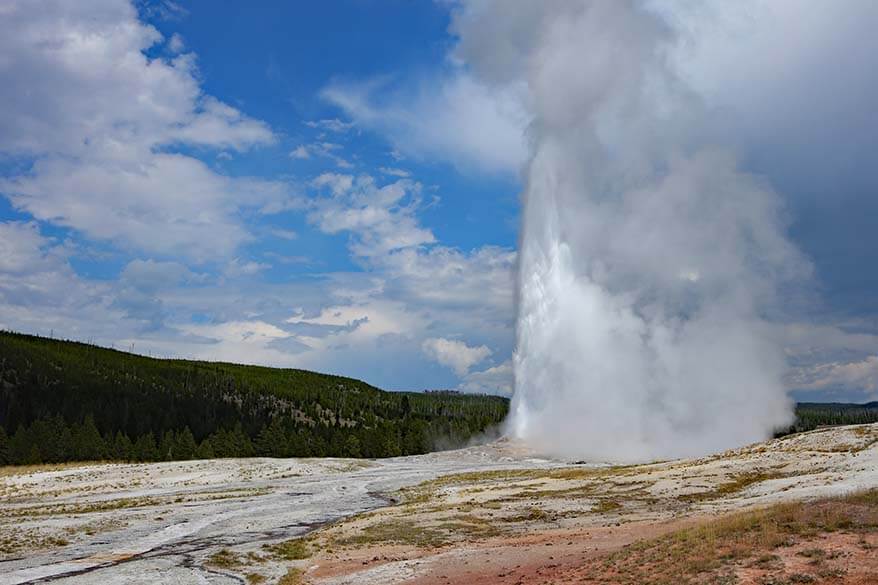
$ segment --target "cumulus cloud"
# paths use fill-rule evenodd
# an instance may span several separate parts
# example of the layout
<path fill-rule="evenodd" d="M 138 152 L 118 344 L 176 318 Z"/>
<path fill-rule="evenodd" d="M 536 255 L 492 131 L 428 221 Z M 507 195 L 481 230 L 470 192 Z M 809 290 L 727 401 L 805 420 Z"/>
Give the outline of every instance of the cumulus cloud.
<path fill-rule="evenodd" d="M 227 255 L 250 237 L 233 213 L 235 199 L 241 194 L 242 186 L 239 182 L 217 174 L 198 159 L 176 154 L 154 154 L 135 167 L 104 164 L 100 161 L 73 161 L 57 158 L 42 159 L 36 162 L 30 174 L 0 181 L 0 190 L 5 191 L 17 207 L 26 210 L 36 218 L 78 230 L 93 238 L 112 241 L 122 246 L 165 254 L 178 254 L 198 260 Z"/>
<path fill-rule="evenodd" d="M 333 197 L 317 200 L 314 211 L 309 214 L 310 220 L 326 233 L 351 232 L 355 236 L 351 242 L 351 249 L 356 255 L 368 258 L 380 257 L 397 250 L 414 247 L 435 242 L 435 238 L 431 231 L 421 226 L 415 216 L 420 200 L 421 187 L 419 183 L 404 179 L 380 187 L 372 177 L 364 175 L 355 178 L 349 175 L 323 174 L 313 182 L 315 186 L 327 188 Z"/>
<path fill-rule="evenodd" d="M 201 277 L 194 274 L 185 266 L 177 262 L 169 261 L 156 261 L 152 259 L 143 260 L 135 259 L 127 264 L 120 275 L 120 280 L 133 285 L 143 290 L 156 290 L 175 286 L 185 281 L 196 280 Z"/>
<path fill-rule="evenodd" d="M 462 71 L 457 70 L 439 80 L 429 80 L 418 86 L 395 85 L 390 80 L 382 79 L 365 82 L 335 82 L 323 90 L 324 98 L 339 107 L 361 127 L 379 131 L 387 137 L 398 151 L 414 158 L 422 159 L 439 158 L 453 162 L 459 169 L 515 175 L 526 158 L 526 146 L 523 131 L 528 122 L 526 111 L 522 105 L 520 93 L 516 87 L 492 87 L 481 83 Z"/>
<path fill-rule="evenodd" d="M 34 2 L 7 2 L 0 28 L 0 75 L 4 80 L 0 92 L 0 152 L 34 161 L 29 171 L 0 180 L 0 188 L 18 208 L 42 220 L 77 229 L 93 237 L 152 252 L 185 254 L 199 260 L 229 254 L 249 236 L 234 213 L 252 190 L 259 196 L 278 195 L 282 189 L 256 180 L 241 181 L 218 174 L 196 158 L 170 151 L 178 145 L 243 151 L 276 140 L 269 126 L 201 91 L 193 54 L 182 54 L 169 59 L 148 56 L 144 53 L 163 39 L 156 29 L 141 22 L 133 6 L 125 0 L 95 0 L 72 3 L 45 0 Z"/>
<path fill-rule="evenodd" d="M 514 377 L 513 368 L 511 360 L 507 360 L 501 364 L 483 370 L 470 372 L 463 377 L 462 383 L 458 386 L 458 390 L 469 393 L 500 394 L 500 395 L 511 396 L 513 391 Z"/>
<path fill-rule="evenodd" d="M 0 328 L 49 334 L 53 331 L 65 336 L 109 340 L 121 331 L 130 330 L 132 325 L 126 321 L 124 311 L 113 307 L 110 284 L 102 282 L 88 282 L 79 278 L 68 264 L 65 246 L 41 234 L 37 225 L 32 222 L 2 222 L 0 226 Z"/>
<path fill-rule="evenodd" d="M 466 376 L 472 367 L 491 355 L 491 350 L 486 346 L 468 346 L 464 341 L 442 338 L 428 338 L 422 344 L 422 349 L 429 357 L 442 365 L 449 367 L 459 376 Z"/>
<path fill-rule="evenodd" d="M 805 390 L 821 390 L 833 392 L 854 390 L 871 399 L 878 399 L 878 356 L 872 355 L 862 360 L 850 362 L 838 362 L 822 364 L 799 370 L 796 381 L 798 388 Z"/>
<path fill-rule="evenodd" d="M 33 267 L 43 264 L 50 258 L 44 250 L 50 246 L 49 242 L 41 235 L 37 226 L 34 222 L 7 222 L 0 224 L 0 271 L 7 274 L 14 275 L 30 272 Z"/>
<path fill-rule="evenodd" d="M 185 43 L 181 35 L 174 33 L 168 41 L 168 50 L 174 53 L 181 53 L 185 48 Z"/>
<path fill-rule="evenodd" d="M 420 224 L 417 213 L 420 207 L 421 184 L 409 179 L 401 179 L 384 184 L 379 183 L 374 177 L 363 175 L 357 177 L 328 173 L 314 179 L 313 184 L 331 195 L 313 201 L 309 219 L 322 230 L 328 234 L 351 233 L 350 251 L 371 271 L 380 277 L 382 296 L 402 300 L 421 311 L 444 311 L 443 321 L 456 321 L 463 327 L 468 319 L 479 319 L 483 326 L 500 336 L 500 330 L 508 335 L 510 328 L 509 316 L 513 306 L 513 275 L 516 253 L 510 249 L 494 246 L 485 246 L 466 251 L 438 243 L 432 231 Z"/>

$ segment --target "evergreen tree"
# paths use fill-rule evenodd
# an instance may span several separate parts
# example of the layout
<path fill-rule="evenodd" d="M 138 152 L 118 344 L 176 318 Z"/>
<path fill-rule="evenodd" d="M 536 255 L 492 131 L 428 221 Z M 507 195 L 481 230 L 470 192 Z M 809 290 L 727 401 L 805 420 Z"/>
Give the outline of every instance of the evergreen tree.
<path fill-rule="evenodd" d="M 253 444 L 248 436 L 244 432 L 241 423 L 237 422 L 230 436 L 232 447 L 232 457 L 250 457 L 255 454 L 255 450 Z"/>
<path fill-rule="evenodd" d="M 1 425 L 0 427 L 0 465 L 7 465 L 11 463 L 9 456 L 9 439 L 5 430 Z"/>
<path fill-rule="evenodd" d="M 287 456 L 288 442 L 283 422 L 278 418 L 273 418 L 269 425 L 263 427 L 259 434 L 255 443 L 256 453 L 261 456 L 274 457 L 282 457 Z"/>
<path fill-rule="evenodd" d="M 201 442 L 196 451 L 195 456 L 196 459 L 213 459 L 215 456 L 212 443 L 210 437 L 208 437 Z"/>
<path fill-rule="evenodd" d="M 360 444 L 358 437 L 354 433 L 350 433 L 344 443 L 344 455 L 347 457 L 361 457 Z"/>
<path fill-rule="evenodd" d="M 180 460 L 189 460 L 194 458 L 196 453 L 197 447 L 194 437 L 188 426 L 181 431 L 179 431 L 175 434 L 173 451 L 175 459 Z"/>
<path fill-rule="evenodd" d="M 35 421 L 32 427 L 31 440 L 36 441 L 39 446 L 44 461 L 53 463 L 67 461 L 72 458 L 72 442 L 71 431 L 61 416 L 57 415 L 44 421 Z"/>
<path fill-rule="evenodd" d="M 118 430 L 113 441 L 112 455 L 116 460 L 125 461 L 132 461 L 134 458 L 134 453 L 133 444 L 129 437 Z"/>
<path fill-rule="evenodd" d="M 107 448 L 102 437 L 95 424 L 93 416 L 89 414 L 85 418 L 82 424 L 76 425 L 71 429 L 72 451 L 72 456 L 74 460 L 81 461 L 93 461 L 105 459 L 107 455 Z"/>
<path fill-rule="evenodd" d="M 9 442 L 9 458 L 11 463 L 16 464 L 24 464 L 33 463 L 34 455 L 32 451 L 33 442 L 28 431 L 23 425 L 19 425 Z M 37 451 L 36 458 L 39 458 L 39 454 Z"/>
<path fill-rule="evenodd" d="M 168 429 L 163 435 L 158 447 L 158 460 L 169 461 L 178 459 L 174 451 L 175 439 L 174 433 Z"/>
<path fill-rule="evenodd" d="M 142 435 L 135 441 L 132 451 L 133 451 L 133 460 L 141 462 L 155 461 L 158 457 L 158 451 L 154 435 L 150 432 Z"/>

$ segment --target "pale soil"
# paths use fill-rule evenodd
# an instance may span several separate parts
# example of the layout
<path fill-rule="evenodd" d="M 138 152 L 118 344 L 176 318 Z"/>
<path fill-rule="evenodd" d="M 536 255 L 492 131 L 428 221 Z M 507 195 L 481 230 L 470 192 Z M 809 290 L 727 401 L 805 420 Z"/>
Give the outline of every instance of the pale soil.
<path fill-rule="evenodd" d="M 625 467 L 571 465 L 539 458 L 506 441 L 459 451 L 377 461 L 247 459 L 128 465 L 64 466 L 58 469 L 0 470 L 0 584 L 58 581 L 76 583 L 275 583 L 293 566 L 303 570 L 303 582 L 329 584 L 356 583 L 590 583 L 601 577 L 613 581 L 600 559 L 629 544 L 703 522 L 733 511 L 878 487 L 878 424 L 811 432 L 704 458 Z M 833 583 L 868 583 L 876 575 L 874 542 L 835 532 L 827 537 L 823 549 L 839 549 L 833 563 L 848 563 Z M 267 547 L 307 533 L 308 559 L 284 559 Z M 811 560 L 796 555 L 806 542 L 778 553 L 779 561 L 794 568 Z M 763 585 L 762 569 L 741 567 L 737 582 Z M 219 551 L 233 561 L 219 563 Z M 387 497 L 405 502 L 389 506 Z"/>
<path fill-rule="evenodd" d="M 387 493 L 445 474 L 476 469 L 557 466 L 558 462 L 530 458 L 512 449 L 489 446 L 420 456 L 374 461 L 339 459 L 235 459 L 145 464 L 100 464 L 0 468 L 0 585 L 54 581 L 74 583 L 176 583 L 243 583 L 245 573 L 260 573 L 272 582 L 285 574 L 287 567 L 264 548 L 303 534 L 320 525 L 388 504 Z M 228 567 L 213 565 L 209 558 L 225 548 L 247 560 L 247 565 Z"/>
<path fill-rule="evenodd" d="M 732 512 L 784 502 L 832 496 L 878 487 L 878 424 L 813 432 L 755 445 L 706 458 L 613 468 L 577 467 L 523 471 L 473 473 L 443 478 L 403 492 L 404 503 L 328 527 L 310 536 L 315 550 L 306 575 L 311 582 L 332 585 L 351 583 L 561 583 L 587 583 L 610 577 L 599 566 L 585 562 L 620 549 L 633 542 L 657 536 Z M 878 554 L 837 534 L 825 537 L 846 547 L 846 577 L 835 582 L 858 583 L 858 575 L 878 579 L 873 559 Z M 739 583 L 759 583 L 764 574 L 751 570 L 738 575 Z"/>

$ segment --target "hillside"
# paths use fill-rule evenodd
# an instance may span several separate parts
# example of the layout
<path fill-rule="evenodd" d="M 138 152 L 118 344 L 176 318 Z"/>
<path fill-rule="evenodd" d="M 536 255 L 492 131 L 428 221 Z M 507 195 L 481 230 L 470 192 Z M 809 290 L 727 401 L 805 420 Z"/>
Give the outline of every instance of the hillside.
<path fill-rule="evenodd" d="M 791 433 L 809 431 L 819 427 L 858 424 L 866 424 L 878 422 L 878 402 L 873 401 L 865 404 L 835 403 L 824 403 L 804 402 L 796 404 L 796 418 L 794 424 L 788 429 L 781 433 L 777 433 L 778 436 Z"/>
<path fill-rule="evenodd" d="M 0 463 L 38 463 L 96 459 L 110 459 L 143 461 L 259 455 L 272 456 L 331 456 L 376 457 L 423 453 L 439 447 L 458 445 L 502 422 L 508 409 L 508 400 L 499 397 L 441 393 L 400 393 L 383 391 L 359 380 L 301 370 L 181 360 L 155 359 L 86 344 L 0 331 Z"/>

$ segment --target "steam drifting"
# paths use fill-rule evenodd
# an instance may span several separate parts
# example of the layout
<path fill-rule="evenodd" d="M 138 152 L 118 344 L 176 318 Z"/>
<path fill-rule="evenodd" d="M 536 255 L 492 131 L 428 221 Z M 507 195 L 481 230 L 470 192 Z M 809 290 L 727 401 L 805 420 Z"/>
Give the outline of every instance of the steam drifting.
<path fill-rule="evenodd" d="M 803 261 L 784 235 L 778 197 L 756 177 L 741 171 L 731 149 L 702 132 L 708 115 L 675 67 L 672 53 L 680 41 L 660 14 L 641 2 L 568 0 L 513 3 L 500 0 L 466 4 L 456 18 L 460 55 L 485 84 L 518 88 L 531 114 L 520 258 L 515 386 L 510 423 L 512 433 L 553 454 L 579 458 L 628 461 L 700 454 L 766 438 L 773 429 L 790 421 L 791 406 L 783 388 L 784 356 L 771 338 L 771 326 L 764 314 L 776 303 L 779 286 L 801 274 Z"/>

